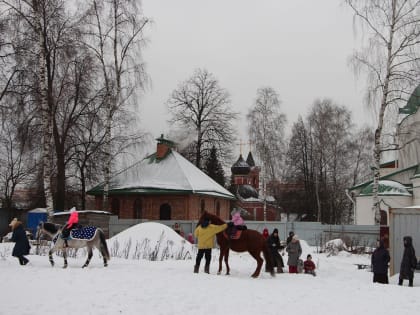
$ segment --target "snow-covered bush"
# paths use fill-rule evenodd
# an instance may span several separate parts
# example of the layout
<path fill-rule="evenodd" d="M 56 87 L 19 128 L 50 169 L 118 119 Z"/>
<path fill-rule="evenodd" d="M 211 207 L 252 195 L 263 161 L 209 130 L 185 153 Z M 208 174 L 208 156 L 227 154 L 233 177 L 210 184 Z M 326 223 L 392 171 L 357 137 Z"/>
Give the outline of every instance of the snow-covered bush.
<path fill-rule="evenodd" d="M 323 250 L 323 252 L 327 253 L 327 256 L 331 256 L 331 255 L 335 256 L 338 255 L 339 252 L 344 250 L 347 251 L 348 251 L 347 247 L 343 240 L 341 239 L 336 239 L 328 241 L 324 246 Z"/>

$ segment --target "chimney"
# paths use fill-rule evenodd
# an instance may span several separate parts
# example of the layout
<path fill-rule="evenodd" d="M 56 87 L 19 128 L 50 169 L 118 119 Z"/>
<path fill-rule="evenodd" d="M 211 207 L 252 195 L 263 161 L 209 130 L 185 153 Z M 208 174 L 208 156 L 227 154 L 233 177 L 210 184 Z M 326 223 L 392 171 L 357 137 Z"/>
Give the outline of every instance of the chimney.
<path fill-rule="evenodd" d="M 169 140 L 165 139 L 164 138 L 163 134 L 161 134 L 161 137 L 156 139 L 158 141 L 157 146 L 156 157 L 157 159 L 161 159 L 165 158 L 165 157 L 175 145 L 175 143 Z"/>

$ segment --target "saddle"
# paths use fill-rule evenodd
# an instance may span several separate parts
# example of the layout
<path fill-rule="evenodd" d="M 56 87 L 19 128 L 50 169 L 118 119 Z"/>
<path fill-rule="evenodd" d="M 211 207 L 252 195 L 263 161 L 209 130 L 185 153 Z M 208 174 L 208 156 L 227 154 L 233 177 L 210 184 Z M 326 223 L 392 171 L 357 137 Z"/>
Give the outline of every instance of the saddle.
<path fill-rule="evenodd" d="M 93 239 L 95 235 L 97 228 L 98 227 L 90 226 L 85 226 L 87 227 L 83 227 L 74 229 L 71 230 L 69 239 L 89 240 Z"/>
<path fill-rule="evenodd" d="M 242 233 L 246 228 L 245 228 L 241 226 L 237 226 L 237 227 L 228 228 L 223 234 L 226 239 L 231 240 L 235 240 L 240 238 Z"/>

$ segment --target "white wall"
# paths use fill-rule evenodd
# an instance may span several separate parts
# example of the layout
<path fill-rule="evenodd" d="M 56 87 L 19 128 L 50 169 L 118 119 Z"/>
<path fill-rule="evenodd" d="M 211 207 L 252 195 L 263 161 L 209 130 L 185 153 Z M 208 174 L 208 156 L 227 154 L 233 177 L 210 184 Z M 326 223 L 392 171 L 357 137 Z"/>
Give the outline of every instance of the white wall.
<path fill-rule="evenodd" d="M 355 213 L 355 225 L 375 225 L 374 216 L 374 212 L 372 209 L 373 203 L 372 196 L 356 196 Z M 387 212 L 388 220 L 389 222 L 389 208 L 398 208 L 405 207 L 413 205 L 413 198 L 410 196 L 394 196 L 380 195 L 379 197 L 381 201 L 381 210 L 385 210 Z"/>

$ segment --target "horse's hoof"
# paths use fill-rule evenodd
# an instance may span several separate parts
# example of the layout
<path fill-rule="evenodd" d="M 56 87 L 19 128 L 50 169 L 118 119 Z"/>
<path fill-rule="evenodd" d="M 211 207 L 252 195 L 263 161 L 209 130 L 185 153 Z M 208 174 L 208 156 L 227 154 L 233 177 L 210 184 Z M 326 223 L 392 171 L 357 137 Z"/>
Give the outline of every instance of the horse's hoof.
<path fill-rule="evenodd" d="M 65 265 L 64 264 L 63 269 L 66 269 L 67 267 L 67 265 Z"/>
<path fill-rule="evenodd" d="M 230 273 L 228 272 L 226 272 L 226 275 L 230 275 Z"/>
<path fill-rule="evenodd" d="M 106 263 L 105 262 L 104 267 L 107 267 L 109 265 Z"/>
<path fill-rule="evenodd" d="M 218 270 L 217 275 L 220 275 L 222 273 L 219 271 Z"/>
<path fill-rule="evenodd" d="M 88 266 L 86 264 L 81 267 L 84 268 Z"/>

